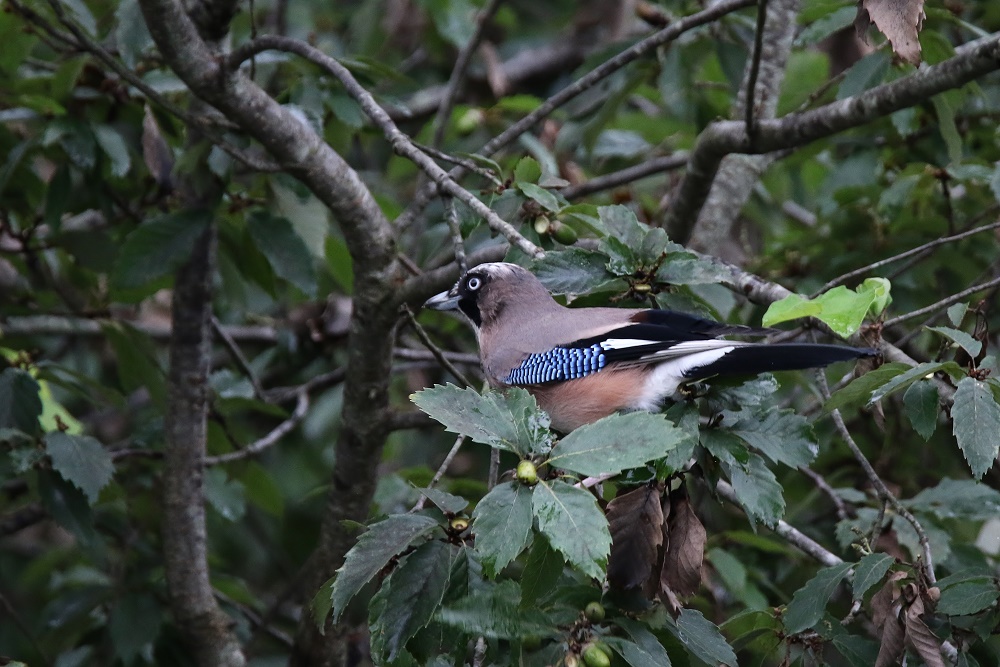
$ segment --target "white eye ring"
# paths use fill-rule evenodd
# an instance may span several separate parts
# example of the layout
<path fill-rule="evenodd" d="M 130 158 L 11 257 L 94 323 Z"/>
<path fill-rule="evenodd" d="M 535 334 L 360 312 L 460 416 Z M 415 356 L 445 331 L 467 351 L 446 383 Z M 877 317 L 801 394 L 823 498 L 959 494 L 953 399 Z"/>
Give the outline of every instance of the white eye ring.
<path fill-rule="evenodd" d="M 468 279 L 466 285 L 468 289 L 474 291 L 479 289 L 482 285 L 482 281 L 477 277 L 473 276 Z"/>

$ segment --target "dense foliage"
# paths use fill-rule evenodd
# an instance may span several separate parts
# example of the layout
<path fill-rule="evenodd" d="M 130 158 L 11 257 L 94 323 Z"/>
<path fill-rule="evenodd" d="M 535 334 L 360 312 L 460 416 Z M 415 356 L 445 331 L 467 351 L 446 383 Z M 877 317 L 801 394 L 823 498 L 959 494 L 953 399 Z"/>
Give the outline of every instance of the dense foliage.
<path fill-rule="evenodd" d="M 923 3 L 868 0 L 870 46 L 854 39 L 855 3 L 836 0 L 696 3 L 476 2 L 472 0 L 196 1 L 153 0 L 2 0 L 0 63 L 0 656 L 33 665 L 194 664 L 589 665 L 994 665 L 1000 661 L 1000 366 L 997 353 L 1000 223 L 1000 7 L 994 3 L 927 4 L 923 24 L 880 22 L 886 4 L 919 11 Z M 881 350 L 880 363 L 700 384 L 662 414 L 616 415 L 568 434 L 554 432 L 528 392 L 485 389 L 469 328 L 448 314 L 415 312 L 422 300 L 453 283 L 467 261 L 504 259 L 529 266 L 558 297 L 575 305 L 656 305 L 732 322 L 783 326 L 801 340 L 844 338 Z"/>

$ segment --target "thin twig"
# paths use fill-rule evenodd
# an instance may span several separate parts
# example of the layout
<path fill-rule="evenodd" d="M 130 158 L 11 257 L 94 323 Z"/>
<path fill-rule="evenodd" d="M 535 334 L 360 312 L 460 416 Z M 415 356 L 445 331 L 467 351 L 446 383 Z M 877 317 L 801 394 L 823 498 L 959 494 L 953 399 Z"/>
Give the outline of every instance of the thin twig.
<path fill-rule="evenodd" d="M 395 358 L 412 361 L 418 361 L 437 360 L 438 357 L 428 350 L 401 348 L 397 347 L 393 353 Z M 479 366 L 481 362 L 478 354 L 470 353 L 462 353 L 447 351 L 440 351 L 442 355 L 452 363 L 468 365 Z"/>
<path fill-rule="evenodd" d="M 254 391 L 254 394 L 259 400 L 268 402 L 263 388 L 259 380 L 253 370 L 251 369 L 248 361 L 235 341 L 222 326 L 218 319 L 212 316 L 212 327 L 216 334 L 221 340 L 229 352 L 231 357 L 237 365 L 243 372 L 250 381 Z"/>
<path fill-rule="evenodd" d="M 462 235 L 460 222 L 455 204 L 453 198 L 447 197 L 445 201 L 446 216 L 452 236 L 452 241 L 454 248 L 455 260 L 459 267 L 461 274 L 465 274 L 468 269 L 467 259 Z"/>
<path fill-rule="evenodd" d="M 856 269 L 830 280 L 812 295 L 813 298 L 853 278 L 861 276 L 871 271 L 891 263 L 925 252 L 942 245 L 961 240 L 980 233 L 1000 228 L 1000 220 L 990 224 L 950 236 L 939 238 L 891 257 L 880 260 L 860 268 Z"/>
<path fill-rule="evenodd" d="M 449 360 L 445 354 L 430 338 L 421 325 L 417 322 L 413 313 L 408 306 L 403 306 L 403 311 L 407 318 L 408 322 L 412 327 L 421 341 L 435 357 L 442 367 L 446 370 L 461 384 L 467 387 L 472 386 L 472 384 L 465 375 Z"/>
<path fill-rule="evenodd" d="M 432 124 L 433 130 L 432 146 L 436 148 L 441 146 L 448 121 L 457 98 L 463 86 L 468 68 L 473 54 L 481 43 L 486 27 L 500 6 L 502 0 L 491 0 L 477 15 L 475 28 L 468 41 L 463 46 L 456 57 L 455 64 L 450 75 L 445 94 L 438 108 Z"/>
<path fill-rule="evenodd" d="M 857 461 L 858 461 L 879 497 L 890 505 L 896 513 L 909 523 L 917 534 L 922 551 L 924 572 L 929 582 L 933 584 L 936 580 L 933 564 L 933 559 L 928 538 L 925 531 L 919 522 L 900 502 L 881 479 L 852 437 L 838 409 L 834 409 L 830 413 L 837 430 Z M 818 384 L 826 399 L 830 396 L 824 372 L 820 370 L 816 374 Z"/>
<path fill-rule="evenodd" d="M 760 67 L 763 48 L 763 42 L 767 12 L 767 0 L 759 0 L 758 4 L 757 19 L 753 52 L 746 90 L 745 119 L 746 132 L 752 146 L 756 132 L 756 125 L 754 113 L 756 105 L 755 90 Z"/>
<path fill-rule="evenodd" d="M 614 56 L 549 98 L 533 111 L 485 144 L 477 153 L 486 156 L 492 155 L 515 140 L 555 110 L 602 81 L 627 65 L 666 44 L 675 40 L 690 30 L 715 21 L 728 14 L 756 4 L 756 0 L 723 0 L 706 9 L 678 20 Z M 429 185 L 417 191 L 409 207 L 395 220 L 398 227 L 405 228 L 420 214 L 433 195 L 433 187 Z M 462 176 L 461 168 L 457 167 L 450 172 L 450 176 L 456 179 Z"/>
<path fill-rule="evenodd" d="M 146 83 L 134 72 L 128 68 L 99 44 L 88 36 L 76 23 L 67 16 L 56 0 L 48 0 L 58 19 L 74 36 L 82 50 L 90 52 L 120 77 L 142 93 L 150 101 L 199 130 L 207 139 L 234 158 L 253 170 L 268 173 L 283 171 L 283 167 L 271 161 L 253 156 L 227 142 L 216 130 L 215 126 L 223 126 L 231 130 L 230 124 L 224 118 L 210 119 L 193 114 L 174 104 Z"/>
<path fill-rule="evenodd" d="M 476 162 L 470 159 L 449 154 L 434 147 L 423 144 L 417 142 L 413 142 L 415 146 L 425 153 L 434 158 L 452 164 L 461 166 L 467 170 L 480 176 L 488 180 L 496 186 L 502 186 L 503 184 L 498 175 L 493 170 L 479 166 Z"/>
<path fill-rule="evenodd" d="M 978 284 L 928 306 L 909 313 L 898 316 L 884 322 L 884 328 L 888 328 L 909 320 L 929 314 L 947 307 L 962 300 L 967 297 L 978 292 L 1000 285 L 1000 276 L 991 280 Z"/>
<path fill-rule="evenodd" d="M 217 456 L 208 456 L 204 458 L 204 463 L 207 467 L 255 457 L 278 442 L 298 425 L 306 415 L 310 402 L 308 393 L 300 390 L 295 410 L 291 415 L 266 435 L 242 449 Z"/>
<path fill-rule="evenodd" d="M 807 466 L 799 466 L 799 471 L 809 477 L 813 482 L 831 501 L 835 506 L 838 519 L 843 520 L 848 519 L 848 514 L 845 503 L 836 492 L 822 476 Z"/>
<path fill-rule="evenodd" d="M 236 69 L 244 61 L 262 51 L 277 50 L 296 54 L 317 65 L 336 78 L 383 134 L 398 154 L 409 159 L 435 182 L 439 190 L 465 203 L 476 213 L 484 218 L 490 228 L 504 236 L 511 243 L 530 256 L 537 258 L 544 255 L 544 251 L 519 233 L 512 225 L 501 218 L 474 195 L 462 187 L 427 155 L 416 146 L 408 136 L 401 131 L 369 92 L 361 86 L 346 67 L 318 49 L 302 41 L 275 35 L 266 35 L 244 44 L 229 54 L 227 62 L 230 69 Z"/>
<path fill-rule="evenodd" d="M 460 434 L 426 487 L 431 489 L 439 482 L 451 464 L 460 449 L 466 440 L 466 436 Z M 426 505 L 427 496 L 422 494 L 410 512 L 415 512 L 421 510 Z"/>
<path fill-rule="evenodd" d="M 564 188 L 560 193 L 568 200 L 578 199 L 594 193 L 607 190 L 631 183 L 646 177 L 681 168 L 687 164 L 688 155 L 687 151 L 680 151 L 671 155 L 657 157 L 624 169 L 600 176 L 595 177 L 585 182 Z"/>

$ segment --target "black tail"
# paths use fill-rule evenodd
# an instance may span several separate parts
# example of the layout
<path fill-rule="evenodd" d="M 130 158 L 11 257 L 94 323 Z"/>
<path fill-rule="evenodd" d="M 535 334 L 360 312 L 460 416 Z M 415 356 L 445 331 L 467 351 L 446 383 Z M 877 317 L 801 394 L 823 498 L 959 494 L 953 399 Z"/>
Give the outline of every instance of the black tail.
<path fill-rule="evenodd" d="M 835 362 L 877 356 L 877 351 L 873 349 L 821 344 L 795 343 L 780 343 L 738 346 L 717 360 L 707 365 L 691 369 L 685 375 L 691 379 L 700 379 L 718 375 L 758 374 L 762 372 L 805 369 L 825 366 Z"/>

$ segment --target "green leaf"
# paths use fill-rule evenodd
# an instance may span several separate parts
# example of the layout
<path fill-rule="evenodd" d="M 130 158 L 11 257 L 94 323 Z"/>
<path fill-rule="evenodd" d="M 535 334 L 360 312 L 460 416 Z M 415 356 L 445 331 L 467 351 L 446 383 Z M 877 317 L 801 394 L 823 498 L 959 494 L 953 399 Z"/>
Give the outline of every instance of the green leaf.
<path fill-rule="evenodd" d="M 102 332 L 110 344 L 115 354 L 120 385 L 127 394 L 145 387 L 156 405 L 166 407 L 167 393 L 165 374 L 156 357 L 156 348 L 148 335 L 122 322 L 109 322 L 102 325 Z"/>
<path fill-rule="evenodd" d="M 612 238 L 616 239 L 629 248 L 636 249 L 641 247 L 649 228 L 640 223 L 636 215 L 630 208 L 620 205 L 598 207 L 598 213 L 599 219 L 608 231 Z"/>
<path fill-rule="evenodd" d="M 407 557 L 383 584 L 371 606 L 372 614 L 370 618 L 371 646 L 376 664 L 392 663 L 409 639 L 429 623 L 440 606 L 447 589 L 452 566 L 456 558 L 458 547 L 439 540 L 432 540 L 423 544 Z"/>
<path fill-rule="evenodd" d="M 128 235 L 122 247 L 112 274 L 112 285 L 119 292 L 126 292 L 135 300 L 153 292 L 148 286 L 155 281 L 166 277 L 179 267 L 190 255 L 196 241 L 202 234 L 211 220 L 211 213 L 204 211 L 189 211 L 185 210 L 146 221 Z"/>
<path fill-rule="evenodd" d="M 607 272 L 607 257 L 601 253 L 581 248 L 571 248 L 566 250 L 547 252 L 546 256 L 532 264 L 532 271 L 551 293 L 573 296 L 591 293 L 608 289 L 613 285 L 625 285 Z"/>
<path fill-rule="evenodd" d="M 893 362 L 884 365 L 857 378 L 841 389 L 833 393 L 823 406 L 823 413 L 829 413 L 836 409 L 842 409 L 848 406 L 858 405 L 867 403 L 871 397 L 871 393 L 897 376 L 907 372 L 911 367 L 905 363 Z"/>
<path fill-rule="evenodd" d="M 343 566 L 336 573 L 330 596 L 334 623 L 338 620 L 352 597 L 396 556 L 403 552 L 414 542 L 439 526 L 438 522 L 430 517 L 418 514 L 393 515 L 382 521 L 372 525 L 359 538 L 356 544 L 346 554 Z M 315 607 L 318 611 L 323 611 L 324 607 L 318 600 Z"/>
<path fill-rule="evenodd" d="M 859 295 L 867 293 L 872 295 L 873 300 L 869 308 L 869 312 L 874 316 L 881 315 L 892 301 L 891 292 L 891 284 L 888 279 L 875 277 L 866 279 L 855 289 Z"/>
<path fill-rule="evenodd" d="M 443 511 L 449 514 L 457 514 L 466 508 L 470 502 L 465 498 L 442 491 L 436 488 L 423 488 L 419 491 L 425 496 L 436 506 Z"/>
<path fill-rule="evenodd" d="M 848 70 L 838 90 L 837 99 L 841 100 L 858 94 L 881 83 L 889 68 L 890 60 L 888 55 L 883 50 L 879 50 L 859 60 Z"/>
<path fill-rule="evenodd" d="M 895 561 L 894 557 L 884 553 L 871 553 L 862 557 L 855 569 L 853 584 L 853 600 L 860 600 L 870 588 L 880 582 Z"/>
<path fill-rule="evenodd" d="M 520 640 L 529 635 L 542 636 L 551 634 L 554 630 L 537 608 L 518 608 L 519 594 L 517 583 L 509 580 L 505 580 L 496 585 L 491 585 L 444 607 L 437 615 L 437 620 L 473 636 L 480 635 L 492 639 Z"/>
<path fill-rule="evenodd" d="M 481 394 L 470 388 L 461 389 L 453 385 L 435 385 L 435 387 L 411 394 L 410 399 L 422 410 L 450 431 L 468 436 L 473 441 L 526 456 L 533 452 L 546 453 L 550 449 L 553 436 L 548 429 L 550 421 L 547 415 L 539 409 L 535 400 L 525 389 L 511 388 L 502 393 L 491 391 Z"/>
<path fill-rule="evenodd" d="M 114 466 L 110 455 L 100 442 L 90 436 L 70 435 L 58 430 L 45 435 L 46 450 L 52 461 L 53 468 L 65 479 L 83 491 L 91 505 L 96 503 L 101 489 L 109 483 L 114 473 Z"/>
<path fill-rule="evenodd" d="M 854 563 L 845 562 L 820 570 L 815 576 L 793 595 L 785 610 L 784 621 L 787 632 L 792 634 L 801 632 L 814 626 L 822 617 L 827 603 L 844 577 L 852 567 Z"/>
<path fill-rule="evenodd" d="M 205 486 L 204 495 L 210 506 L 224 518 L 229 521 L 236 522 L 241 520 L 246 514 L 246 496 L 244 484 L 238 480 L 230 479 L 226 471 L 221 468 L 211 468 L 205 472 Z"/>
<path fill-rule="evenodd" d="M 283 518 L 285 508 L 282 490 L 268 469 L 256 462 L 243 463 L 244 468 L 239 472 L 239 480 L 246 490 L 246 496 L 255 505 L 272 516 L 279 519 Z"/>
<path fill-rule="evenodd" d="M 315 297 L 317 288 L 316 274 L 312 256 L 305 243 L 287 219 L 258 210 L 251 213 L 247 220 L 247 230 L 259 251 L 266 257 L 275 274 L 294 285 L 308 296 Z"/>
<path fill-rule="evenodd" d="M 939 334 L 947 338 L 957 345 L 963 348 L 972 358 L 976 358 L 982 350 L 982 343 L 966 333 L 949 327 L 927 327 L 928 330 Z"/>
<path fill-rule="evenodd" d="M 514 181 L 518 183 L 537 183 L 541 177 L 542 171 L 538 162 L 533 157 L 523 157 L 517 163 L 514 170 Z"/>
<path fill-rule="evenodd" d="M 532 525 L 532 492 L 530 488 L 517 482 L 506 482 L 495 487 L 478 503 L 473 514 L 472 530 L 476 538 L 475 548 L 486 575 L 492 578 L 518 556 L 527 544 Z"/>
<path fill-rule="evenodd" d="M 637 658 L 643 655 L 649 656 L 652 661 L 638 664 L 645 665 L 665 665 L 669 667 L 670 663 L 670 656 L 660 640 L 649 629 L 646 625 L 634 619 L 622 616 L 615 619 L 615 624 L 625 631 L 642 653 L 638 654 L 623 652 L 622 657 L 633 654 Z M 632 667 L 637 667 L 636 663 L 632 662 L 632 657 L 626 657 Z M 613 649 L 615 644 L 610 644 Z"/>
<path fill-rule="evenodd" d="M 8 368 L 0 372 L 0 429 L 8 428 L 18 430 L 30 436 L 38 430 L 38 419 L 42 412 L 43 406 L 39 395 L 40 387 L 34 378 L 26 371 L 16 368 Z"/>
<path fill-rule="evenodd" d="M 792 410 L 772 410 L 760 416 L 749 410 L 743 410 L 739 413 L 725 412 L 723 423 L 729 432 L 735 434 L 776 463 L 782 463 L 791 467 L 797 467 L 807 465 L 813 461 L 818 452 L 818 447 L 815 443 L 812 428 L 807 420 Z M 731 426 L 726 422 L 734 420 Z"/>
<path fill-rule="evenodd" d="M 550 592 L 563 570 L 564 560 L 556 551 L 551 548 L 543 535 L 536 535 L 531 548 L 528 553 L 520 582 L 521 598 L 520 607 L 529 608 Z"/>
<path fill-rule="evenodd" d="M 614 129 L 606 129 L 598 135 L 591 152 L 592 157 L 597 159 L 617 157 L 626 158 L 634 158 L 648 153 L 652 146 L 638 133 L 630 130 Z"/>
<path fill-rule="evenodd" d="M 548 190 L 533 183 L 526 183 L 518 182 L 516 187 L 527 197 L 533 200 L 549 211 L 554 212 L 558 212 L 562 207 L 558 197 Z"/>
<path fill-rule="evenodd" d="M 996 438 L 1000 430 L 1000 407 L 994 398 L 988 385 L 971 377 L 966 377 L 958 383 L 952 408 L 953 432 L 975 478 L 979 479 L 992 467 L 1000 450 L 1000 439 Z"/>
<path fill-rule="evenodd" d="M 138 4 L 137 0 L 123 0 L 119 4 L 115 14 L 115 26 L 114 33 L 119 55 L 129 68 L 134 69 L 143 52 L 152 46 L 153 42 Z"/>
<path fill-rule="evenodd" d="M 939 396 L 937 387 L 934 382 L 927 380 L 922 380 L 912 384 L 904 394 L 904 411 L 914 429 L 926 442 L 936 429 L 939 412 Z"/>
<path fill-rule="evenodd" d="M 937 613 L 953 616 L 968 615 L 977 613 L 991 606 L 1000 596 L 1000 589 L 998 589 L 996 580 L 992 578 L 985 578 L 978 580 L 961 582 L 944 589 L 936 608 Z"/>
<path fill-rule="evenodd" d="M 947 148 L 949 162 L 953 164 L 961 163 L 963 152 L 962 139 L 956 124 L 956 110 L 950 97 L 946 95 L 935 95 L 930 100 L 935 110 L 937 117 L 937 127 Z"/>
<path fill-rule="evenodd" d="M 97 143 L 110 161 L 110 169 L 111 175 L 117 178 L 123 178 L 129 174 L 131 167 L 131 157 L 125 140 L 119 132 L 110 126 L 106 125 L 99 125 L 94 128 L 94 132 Z"/>
<path fill-rule="evenodd" d="M 945 367 L 948 362 L 929 362 L 919 364 L 903 373 L 894 377 L 886 383 L 873 391 L 871 396 L 868 401 L 869 406 L 881 400 L 887 396 L 899 390 L 907 388 L 915 382 L 929 376 Z"/>
<path fill-rule="evenodd" d="M 157 600 L 153 595 L 146 593 L 133 593 L 116 600 L 111 609 L 108 621 L 108 629 L 114 652 L 124 665 L 130 665 L 147 645 L 152 645 L 157 639 L 163 619 L 163 613 Z"/>
<path fill-rule="evenodd" d="M 750 516 L 773 528 L 784 514 L 785 505 L 782 488 L 771 471 L 760 456 L 751 453 L 748 463 L 744 466 L 723 463 L 740 503 Z"/>
<path fill-rule="evenodd" d="M 954 327 L 960 326 L 968 309 L 968 303 L 964 302 L 954 304 L 948 308 L 946 312 L 949 319 Z M 999 163 L 994 173 L 996 174 L 1000 174 L 1000 165 Z"/>
<path fill-rule="evenodd" d="M 792 294 L 771 304 L 762 319 L 763 326 L 769 326 L 786 321 L 806 317 L 815 317 L 826 323 L 834 332 L 843 337 L 848 337 L 857 331 L 873 304 L 888 299 L 888 292 L 882 292 L 885 286 L 877 287 L 873 285 L 859 292 L 852 291 L 843 286 L 836 287 L 811 300 L 806 299 L 796 294 Z"/>
<path fill-rule="evenodd" d="M 685 432 L 670 423 L 664 416 L 641 412 L 636 412 L 623 415 L 612 415 L 576 429 L 562 439 L 552 448 L 547 462 L 554 467 L 589 476 L 620 472 L 626 469 L 638 467 L 651 460 L 663 458 L 686 437 Z"/>
<path fill-rule="evenodd" d="M 699 610 L 683 608 L 673 624 L 668 623 L 667 627 L 685 647 L 691 653 L 698 659 L 709 665 L 727 665 L 731 667 L 736 667 L 737 663 L 736 655 L 717 626 L 705 618 Z"/>
<path fill-rule="evenodd" d="M 620 655 L 625 662 L 632 667 L 648 667 L 654 665 L 658 667 L 671 667 L 669 656 L 664 649 L 655 656 L 648 652 L 641 646 L 633 642 L 620 637 L 609 636 L 602 638 L 604 642 Z"/>
<path fill-rule="evenodd" d="M 562 554 L 572 566 L 592 578 L 603 579 L 611 544 L 611 539 L 607 522 L 593 495 L 587 491 L 558 480 L 548 482 L 539 482 L 533 492 L 533 511 L 538 523 L 539 531 L 547 537 L 551 546 Z"/>
<path fill-rule="evenodd" d="M 932 513 L 942 519 L 952 519 L 985 520 L 1000 516 L 1000 492 L 984 484 L 968 480 L 959 480 L 944 478 L 934 487 L 925 489 L 904 503 L 913 510 Z"/>

